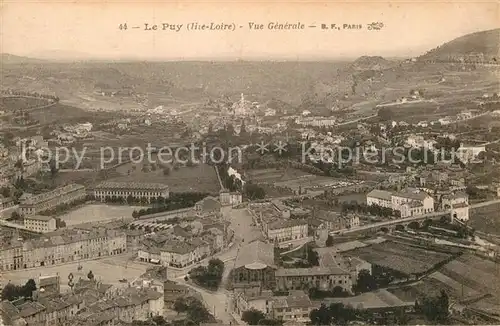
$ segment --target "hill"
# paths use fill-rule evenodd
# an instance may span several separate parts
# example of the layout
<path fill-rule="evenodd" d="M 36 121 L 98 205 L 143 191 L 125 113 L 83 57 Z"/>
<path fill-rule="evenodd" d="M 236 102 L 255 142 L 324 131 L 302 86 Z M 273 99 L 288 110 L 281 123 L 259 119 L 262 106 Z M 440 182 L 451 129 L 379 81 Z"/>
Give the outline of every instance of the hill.
<path fill-rule="evenodd" d="M 26 57 L 20 56 L 18 56 L 6 53 L 1 53 L 0 56 L 0 63 L 3 64 L 21 64 L 38 63 L 42 63 L 45 61 L 43 60 Z"/>
<path fill-rule="evenodd" d="M 433 49 L 420 57 L 419 60 L 428 61 L 474 61 L 482 56 L 485 62 L 496 62 L 500 61 L 499 57 L 500 49 L 500 29 L 495 29 L 493 30 L 483 31 L 470 34 L 457 38 Z"/>
<path fill-rule="evenodd" d="M 386 69 L 392 66 L 392 63 L 388 60 L 387 60 L 380 56 L 361 56 L 353 62 L 350 66 L 351 69 L 358 70 L 381 70 Z"/>

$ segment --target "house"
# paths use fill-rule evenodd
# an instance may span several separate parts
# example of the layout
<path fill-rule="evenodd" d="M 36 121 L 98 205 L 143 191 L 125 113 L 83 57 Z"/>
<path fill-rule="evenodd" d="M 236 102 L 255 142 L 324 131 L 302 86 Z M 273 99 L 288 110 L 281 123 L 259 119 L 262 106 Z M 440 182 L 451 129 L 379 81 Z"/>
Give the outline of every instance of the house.
<path fill-rule="evenodd" d="M 346 291 L 351 292 L 352 290 L 352 276 L 350 272 L 338 266 L 323 267 L 319 266 L 318 267 L 304 268 L 281 268 L 275 271 L 276 285 L 277 289 L 281 291 L 294 290 L 302 290 L 306 288 L 316 288 L 325 291 L 330 291 L 338 286 Z"/>
<path fill-rule="evenodd" d="M 403 215 L 403 212 L 413 212 L 414 210 L 409 210 L 406 208 L 413 208 L 422 214 L 430 213 L 434 211 L 434 199 L 424 191 L 418 189 L 412 188 L 406 188 L 406 189 L 392 194 L 391 199 L 392 205 L 392 209 L 396 210 L 401 211 L 401 217 L 414 216 L 412 215 Z M 408 204 L 413 207 L 408 207 L 408 205 L 404 208 L 400 207 L 405 204 Z M 418 203 L 409 204 L 411 202 L 416 202 Z"/>
<path fill-rule="evenodd" d="M 245 311 L 254 309 L 263 312 L 266 316 L 272 315 L 273 301 L 273 292 L 270 290 L 264 290 L 254 294 L 250 294 L 242 292 L 237 292 L 235 295 L 235 301 L 236 311 L 241 317 Z"/>
<path fill-rule="evenodd" d="M 35 215 L 27 216 L 23 217 L 24 225 L 27 229 L 37 232 L 44 233 L 55 231 L 57 229 L 56 222 L 56 218 L 49 216 Z"/>
<path fill-rule="evenodd" d="M 287 241 L 303 239 L 308 237 L 308 224 L 306 220 L 296 219 L 292 219 L 284 220 L 280 219 L 263 225 L 265 234 L 268 239 L 276 243 L 287 242 Z"/>
<path fill-rule="evenodd" d="M 242 196 L 241 192 L 237 191 L 232 192 L 226 189 L 222 189 L 219 194 L 219 199 L 222 206 L 236 206 L 242 203 Z"/>
<path fill-rule="evenodd" d="M 196 203 L 195 202 L 194 210 L 198 216 L 205 216 L 213 214 L 220 214 L 221 210 L 221 203 L 217 198 L 210 196 L 204 198 Z"/>
<path fill-rule="evenodd" d="M 272 304 L 272 318 L 284 321 L 286 324 L 287 322 L 304 324 L 310 322 L 309 316 L 311 311 L 316 307 L 311 301 L 308 296 L 304 291 L 290 291 L 286 297 L 275 297 Z"/>
<path fill-rule="evenodd" d="M 469 163 L 477 158 L 480 153 L 485 152 L 486 152 L 486 147 L 483 145 L 475 146 L 477 145 L 464 145 L 464 143 L 461 143 L 455 154 L 458 159 L 462 162 L 465 163 Z"/>
<path fill-rule="evenodd" d="M 444 210 L 450 210 L 453 205 L 461 203 L 466 203 L 467 205 L 469 201 L 468 196 L 465 192 L 463 192 L 459 191 L 451 194 L 446 194 L 441 197 L 441 209 Z"/>
<path fill-rule="evenodd" d="M 0 302 L 0 325 L 24 326 L 28 324 L 23 317 L 21 317 L 20 312 L 16 306 L 12 302 L 5 300 Z"/>
<path fill-rule="evenodd" d="M 366 195 L 367 199 L 367 204 L 368 206 L 373 205 L 377 205 L 382 207 L 391 208 L 392 208 L 392 194 L 391 192 L 382 190 L 375 189 L 371 191 Z"/>
<path fill-rule="evenodd" d="M 469 220 L 469 207 L 468 203 L 464 202 L 459 202 L 461 203 L 455 203 L 451 205 L 451 219 L 452 223 L 455 219 L 465 222 Z"/>
<path fill-rule="evenodd" d="M 392 192 L 376 189 L 367 194 L 367 205 L 377 205 L 383 207 L 390 208 L 401 213 L 402 218 L 430 213 L 434 211 L 434 199 L 424 191 L 414 188 L 407 188 L 398 192 Z"/>
<path fill-rule="evenodd" d="M 13 206 L 14 204 L 13 199 L 10 197 L 4 197 L 4 196 L 0 194 L 0 210 L 8 208 Z"/>

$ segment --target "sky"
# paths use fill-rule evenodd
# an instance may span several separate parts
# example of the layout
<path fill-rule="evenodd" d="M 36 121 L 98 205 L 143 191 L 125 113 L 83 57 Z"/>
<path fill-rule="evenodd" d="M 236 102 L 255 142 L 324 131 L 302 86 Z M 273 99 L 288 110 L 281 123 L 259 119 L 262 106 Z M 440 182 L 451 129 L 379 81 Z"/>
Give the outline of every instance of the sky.
<path fill-rule="evenodd" d="M 399 57 L 410 57 L 419 55 L 430 49 L 459 36 L 478 31 L 500 27 L 500 6 L 496 1 L 476 2 L 369 2 L 291 2 L 287 3 L 241 2 L 170 2 L 166 3 L 131 1 L 107 2 L 27 1 L 23 0 L 5 1 L 0 6 L 0 52 L 32 57 L 56 59 L 81 59 L 204 60 L 305 60 L 351 58 L 363 55 L 375 55 Z M 193 22 L 234 24 L 236 31 L 186 31 L 186 25 Z M 284 31 L 268 30 L 267 25 L 271 22 L 316 25 L 314 29 Z M 153 24 L 184 24 L 180 31 L 144 31 L 144 23 Z M 319 26 L 323 24 L 363 24 L 362 30 L 322 30 Z M 366 25 L 372 22 L 382 22 L 385 26 L 379 31 L 367 31 Z M 264 25 L 264 30 L 252 30 L 248 28 L 250 22 Z M 127 23 L 128 30 L 120 30 L 118 25 Z"/>

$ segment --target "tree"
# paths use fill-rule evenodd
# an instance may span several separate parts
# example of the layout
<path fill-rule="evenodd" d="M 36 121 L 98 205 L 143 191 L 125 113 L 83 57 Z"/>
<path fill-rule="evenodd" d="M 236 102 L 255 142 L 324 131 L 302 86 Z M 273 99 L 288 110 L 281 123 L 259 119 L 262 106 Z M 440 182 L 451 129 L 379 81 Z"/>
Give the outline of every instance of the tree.
<path fill-rule="evenodd" d="M 5 300 L 12 301 L 18 298 L 19 296 L 19 287 L 11 283 L 9 283 L 5 285 L 5 286 L 2 290 L 2 299 Z"/>
<path fill-rule="evenodd" d="M 56 218 L 56 228 L 62 228 L 66 227 L 66 222 L 60 218 Z"/>
<path fill-rule="evenodd" d="M 325 243 L 326 246 L 328 247 L 332 247 L 334 243 L 334 239 L 333 239 L 332 235 L 329 234 Z"/>
<path fill-rule="evenodd" d="M 10 191 L 9 187 L 2 187 L 0 191 L 0 195 L 2 195 L 4 197 L 10 197 Z"/>
<path fill-rule="evenodd" d="M 416 221 L 412 221 L 414 222 L 410 222 L 407 227 L 410 229 L 416 230 L 420 228 L 420 224 Z"/>
<path fill-rule="evenodd" d="M 185 312 L 188 308 L 187 304 L 186 303 L 184 298 L 182 297 L 180 297 L 176 299 L 174 303 L 173 308 L 176 312 L 180 313 Z"/>
<path fill-rule="evenodd" d="M 2 299 L 12 301 L 16 299 L 24 297 L 28 298 L 32 297 L 32 293 L 37 289 L 35 281 L 33 279 L 29 279 L 23 286 L 19 286 L 9 283 L 3 288 L 2 293 Z"/>
<path fill-rule="evenodd" d="M 89 271 L 88 275 L 87 273 L 87 277 L 89 280 L 93 280 L 94 279 L 94 275 L 92 271 Z"/>
<path fill-rule="evenodd" d="M 309 316 L 312 324 L 315 325 L 330 325 L 332 321 L 332 317 L 328 307 L 323 303 L 322 303 L 319 309 L 314 309 L 311 311 Z"/>
<path fill-rule="evenodd" d="M 244 188 L 244 193 L 246 197 L 252 200 L 259 199 L 263 199 L 265 196 L 265 190 L 261 187 L 255 184 L 249 183 L 248 182 Z"/>
<path fill-rule="evenodd" d="M 208 289 L 217 290 L 220 284 L 224 270 L 224 263 L 219 259 L 210 259 L 208 266 L 199 266 L 191 270 L 189 274 L 192 280 L 196 283 Z"/>
<path fill-rule="evenodd" d="M 310 246 L 306 244 L 307 248 L 307 261 L 310 266 L 319 266 L 319 256 L 317 252 L 313 250 Z"/>
<path fill-rule="evenodd" d="M 383 121 L 388 121 L 393 120 L 394 113 L 393 112 L 390 108 L 384 107 L 378 111 L 378 117 Z"/>
<path fill-rule="evenodd" d="M 33 279 L 29 279 L 23 287 L 22 290 L 24 297 L 31 297 L 34 290 L 35 292 L 37 288 L 35 282 Z"/>
<path fill-rule="evenodd" d="M 368 270 L 363 269 L 359 272 L 357 281 L 355 287 L 354 285 L 355 292 L 367 292 L 372 290 L 376 288 L 376 284 L 374 278 Z"/>
<path fill-rule="evenodd" d="M 403 225 L 398 224 L 398 225 L 395 226 L 396 231 L 404 231 L 405 229 Z"/>
<path fill-rule="evenodd" d="M 261 320 L 265 319 L 265 314 L 262 312 L 253 308 L 250 310 L 244 311 L 241 318 L 244 321 L 249 325 L 258 325 Z"/>
<path fill-rule="evenodd" d="M 440 295 L 436 297 L 426 296 L 421 299 L 416 301 L 415 310 L 421 313 L 423 313 L 428 320 L 433 321 L 440 323 L 445 323 L 449 315 L 449 299 L 446 291 L 442 290 L 441 291 Z"/>
<path fill-rule="evenodd" d="M 50 174 L 53 179 L 56 175 L 58 171 L 58 167 L 57 163 L 55 159 L 51 159 L 49 162 Z"/>
<path fill-rule="evenodd" d="M 11 219 L 16 220 L 22 219 L 21 218 L 20 214 L 16 211 L 13 211 L 11 214 Z"/>
<path fill-rule="evenodd" d="M 152 320 L 156 326 L 168 326 L 169 324 L 165 319 L 163 316 L 158 315 L 153 317 Z"/>

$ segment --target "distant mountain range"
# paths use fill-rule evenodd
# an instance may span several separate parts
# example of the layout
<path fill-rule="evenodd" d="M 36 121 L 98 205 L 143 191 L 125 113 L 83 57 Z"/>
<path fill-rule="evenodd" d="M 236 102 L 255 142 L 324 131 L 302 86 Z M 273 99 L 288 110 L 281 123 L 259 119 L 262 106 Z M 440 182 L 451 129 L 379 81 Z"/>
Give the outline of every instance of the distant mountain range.
<path fill-rule="evenodd" d="M 429 51 L 420 57 L 419 60 L 430 61 L 447 61 L 455 58 L 475 56 L 483 56 L 485 61 L 495 61 L 500 62 L 500 29 L 495 29 L 493 30 L 483 31 L 470 34 L 457 38 L 433 49 Z"/>
<path fill-rule="evenodd" d="M 0 63 L 3 64 L 14 64 L 33 63 L 42 63 L 46 61 L 44 60 L 14 55 L 6 53 L 1 53 L 0 56 Z"/>
<path fill-rule="evenodd" d="M 431 50 L 419 57 L 421 59 L 427 61 L 440 61 L 449 60 L 450 57 L 457 57 L 471 55 L 481 54 L 488 60 L 499 57 L 500 47 L 500 29 L 491 30 L 478 32 L 459 37 Z M 91 55 L 84 53 L 58 50 L 33 53 L 33 57 L 26 57 L 9 54 L 4 53 L 0 54 L 1 62 L 5 64 L 34 63 L 48 61 L 73 61 L 85 60 Z M 351 65 L 351 69 L 356 70 L 383 70 L 391 67 L 394 61 L 385 59 L 379 56 L 363 56 L 355 60 Z M 104 60 L 91 60 L 94 61 L 106 61 Z M 136 60 L 140 62 L 145 60 Z M 120 58 L 115 59 L 120 61 Z"/>

